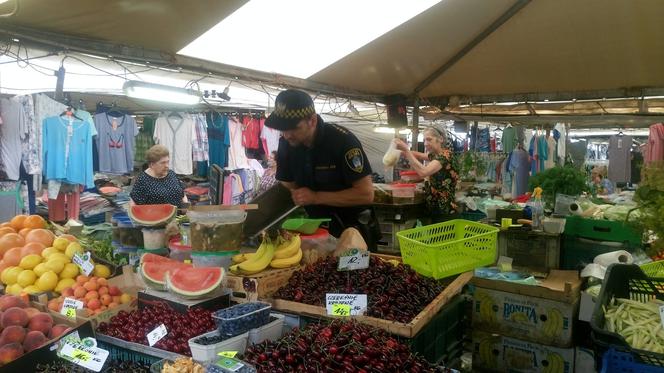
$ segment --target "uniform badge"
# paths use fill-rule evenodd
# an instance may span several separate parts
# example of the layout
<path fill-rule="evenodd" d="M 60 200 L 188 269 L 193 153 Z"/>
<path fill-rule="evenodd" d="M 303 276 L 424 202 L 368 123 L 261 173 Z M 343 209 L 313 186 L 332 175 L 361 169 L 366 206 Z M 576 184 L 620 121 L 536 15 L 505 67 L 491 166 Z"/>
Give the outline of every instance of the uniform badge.
<path fill-rule="evenodd" d="M 353 148 L 345 153 L 345 160 L 349 168 L 355 172 L 360 173 L 362 172 L 364 167 L 363 162 L 363 158 L 361 150 L 358 148 Z"/>

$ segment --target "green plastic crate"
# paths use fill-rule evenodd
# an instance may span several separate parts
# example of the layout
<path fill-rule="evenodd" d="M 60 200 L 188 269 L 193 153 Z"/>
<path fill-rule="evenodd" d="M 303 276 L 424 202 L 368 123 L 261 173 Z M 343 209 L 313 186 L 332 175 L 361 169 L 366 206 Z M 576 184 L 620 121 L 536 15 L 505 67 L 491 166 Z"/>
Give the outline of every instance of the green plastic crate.
<path fill-rule="evenodd" d="M 441 223 L 406 230 L 397 233 L 403 262 L 409 265 L 416 271 L 425 276 L 440 279 L 494 263 L 496 259 L 498 228 L 483 224 L 461 219 L 457 219 Z"/>
<path fill-rule="evenodd" d="M 584 238 L 603 241 L 622 242 L 633 247 L 639 247 L 642 243 L 642 232 L 640 232 L 631 225 L 624 222 L 605 220 L 598 220 L 585 218 L 577 216 L 568 216 L 566 221 L 564 234 L 568 236 L 576 236 Z"/>
<path fill-rule="evenodd" d="M 578 270 L 584 268 L 586 264 L 593 263 L 594 258 L 598 255 L 618 250 L 622 250 L 633 251 L 636 247 L 617 242 L 603 241 L 595 241 L 587 239 L 575 237 L 570 237 L 565 234 L 561 243 L 561 258 L 560 263 L 561 269 L 572 270 Z"/>
<path fill-rule="evenodd" d="M 651 277 L 664 278 L 664 260 L 659 260 L 661 261 L 657 261 L 641 265 L 640 268 L 647 276 Z"/>
<path fill-rule="evenodd" d="M 460 214 L 460 218 L 463 219 L 471 221 L 479 221 L 488 217 L 487 216 L 486 214 L 480 211 L 465 211 Z"/>

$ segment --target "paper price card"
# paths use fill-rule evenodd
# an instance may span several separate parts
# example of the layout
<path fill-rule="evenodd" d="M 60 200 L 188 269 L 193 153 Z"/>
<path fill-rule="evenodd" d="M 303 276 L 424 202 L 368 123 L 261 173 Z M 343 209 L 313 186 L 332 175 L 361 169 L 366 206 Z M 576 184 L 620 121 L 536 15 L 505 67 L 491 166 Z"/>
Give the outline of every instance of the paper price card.
<path fill-rule="evenodd" d="M 147 337 L 150 348 L 151 347 L 168 334 L 167 330 L 164 324 L 162 324 L 147 334 Z"/>
<path fill-rule="evenodd" d="M 107 350 L 100 349 L 95 346 L 87 346 L 83 343 L 70 340 L 64 341 L 64 343 L 58 353 L 59 356 L 76 364 L 85 368 L 98 372 L 101 370 L 109 354 Z"/>
<path fill-rule="evenodd" d="M 347 316 L 353 316 L 362 315 L 366 312 L 367 304 L 367 294 L 340 294 L 328 293 L 326 296 L 326 309 L 328 315 Z M 346 313 L 347 311 L 348 315 L 342 315 Z"/>
<path fill-rule="evenodd" d="M 218 357 L 219 356 L 230 358 L 234 358 L 238 353 L 238 351 L 222 351 L 218 353 Z"/>
<path fill-rule="evenodd" d="M 94 268 L 94 264 L 91 261 L 91 257 L 89 252 L 82 254 L 76 253 L 72 259 L 73 263 L 77 265 L 86 276 L 93 272 Z"/>
<path fill-rule="evenodd" d="M 215 364 L 229 371 L 235 372 L 243 368 L 245 366 L 238 360 L 233 358 L 227 357 L 223 357 Z"/>
<path fill-rule="evenodd" d="M 370 255 L 368 251 L 360 250 L 355 248 L 347 251 L 343 256 L 339 257 L 338 268 L 339 271 L 365 269 L 369 267 Z"/>
<path fill-rule="evenodd" d="M 72 298 L 64 298 L 63 305 L 60 311 L 61 314 L 69 318 L 74 319 L 76 318 L 76 309 L 83 309 L 83 302 Z"/>

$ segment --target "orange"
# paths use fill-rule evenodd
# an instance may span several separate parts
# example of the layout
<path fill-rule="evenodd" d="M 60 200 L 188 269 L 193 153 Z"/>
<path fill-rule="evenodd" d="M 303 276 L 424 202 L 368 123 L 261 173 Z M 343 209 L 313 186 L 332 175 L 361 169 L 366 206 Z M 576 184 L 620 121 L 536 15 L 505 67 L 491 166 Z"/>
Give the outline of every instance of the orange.
<path fill-rule="evenodd" d="M 21 255 L 22 248 L 20 247 L 14 247 L 5 252 L 2 259 L 4 263 L 5 263 L 9 266 L 18 266 L 23 256 L 24 255 Z"/>
<path fill-rule="evenodd" d="M 13 233 L 9 233 L 0 237 L 0 258 L 10 249 L 16 247 L 20 247 L 24 246 L 25 242 L 23 238 L 19 234 Z"/>
<path fill-rule="evenodd" d="M 11 265 L 6 264 L 3 260 L 0 260 L 0 272 L 1 274 L 3 270 L 7 268 Z"/>
<path fill-rule="evenodd" d="M 16 216 L 10 220 L 10 224 L 12 228 L 16 231 L 18 231 L 25 227 L 23 225 L 28 216 L 26 215 L 18 215 Z"/>
<path fill-rule="evenodd" d="M 20 234 L 24 239 L 28 233 L 33 230 L 30 228 L 24 228 L 18 231 L 19 236 Z"/>
<path fill-rule="evenodd" d="M 0 228 L 8 227 L 11 228 L 11 226 L 10 222 L 5 222 L 0 224 Z"/>
<path fill-rule="evenodd" d="M 64 234 L 59 236 L 60 237 L 64 238 L 70 241 L 71 242 L 78 242 L 77 238 L 75 236 L 68 234 Z"/>
<path fill-rule="evenodd" d="M 55 239 L 55 235 L 52 232 L 45 229 L 34 229 L 28 233 L 25 238 L 25 241 L 29 243 L 32 242 L 37 242 L 42 244 L 46 247 L 50 247 Z"/>
<path fill-rule="evenodd" d="M 31 215 L 27 217 L 23 223 L 23 227 L 26 228 L 37 229 L 42 228 L 42 229 L 47 227 L 47 223 L 41 216 L 37 215 Z"/>
<path fill-rule="evenodd" d="M 9 226 L 4 226 L 6 227 L 0 227 L 0 237 L 8 233 L 16 233 L 16 231 L 14 229 Z"/>
<path fill-rule="evenodd" d="M 26 256 L 30 254 L 42 255 L 41 254 L 42 252 L 45 248 L 44 244 L 43 244 L 39 242 L 29 242 L 25 244 L 25 245 L 21 250 L 21 256 Z"/>

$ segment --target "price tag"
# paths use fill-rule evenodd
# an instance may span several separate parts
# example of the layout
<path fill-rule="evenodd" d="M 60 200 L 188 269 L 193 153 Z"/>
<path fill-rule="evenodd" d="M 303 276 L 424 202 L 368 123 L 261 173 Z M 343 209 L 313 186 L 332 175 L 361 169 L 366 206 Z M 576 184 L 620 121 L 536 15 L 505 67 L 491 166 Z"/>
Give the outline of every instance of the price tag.
<path fill-rule="evenodd" d="M 215 364 L 227 370 L 234 372 L 239 370 L 244 367 L 244 363 L 243 365 L 239 360 L 232 358 L 226 357 L 223 357 Z"/>
<path fill-rule="evenodd" d="M 76 319 L 76 309 L 83 309 L 84 303 L 72 298 L 65 298 L 60 313 L 65 316 L 69 318 Z"/>
<path fill-rule="evenodd" d="M 238 351 L 222 351 L 218 353 L 218 357 L 219 356 L 230 358 L 234 358 L 238 353 Z"/>
<path fill-rule="evenodd" d="M 362 315 L 366 312 L 367 306 L 367 294 L 340 294 L 328 293 L 326 296 L 326 309 L 328 315 L 334 315 L 343 316 L 345 315 L 338 314 L 343 311 L 349 314 L 345 316 L 352 316 Z"/>
<path fill-rule="evenodd" d="M 82 255 L 77 252 L 72 259 L 72 260 L 80 269 L 86 276 L 90 274 L 94 269 L 94 265 L 90 259 L 90 254 L 91 253 L 87 252 Z"/>
<path fill-rule="evenodd" d="M 147 334 L 147 337 L 150 348 L 151 347 L 168 334 L 167 330 L 164 324 L 162 324 Z"/>
<path fill-rule="evenodd" d="M 94 346 L 87 346 L 79 341 L 66 340 L 59 351 L 58 356 L 85 368 L 98 372 L 101 370 L 109 354 L 109 351 L 101 349 Z"/>
<path fill-rule="evenodd" d="M 369 267 L 370 256 L 368 251 L 360 250 L 355 248 L 347 251 L 343 256 L 339 257 L 338 268 L 339 271 L 352 270 L 365 269 Z"/>
<path fill-rule="evenodd" d="M 660 306 L 659 309 L 659 311 L 661 322 L 664 329 L 664 306 Z"/>
<path fill-rule="evenodd" d="M 347 304 L 333 304 L 332 307 L 332 315 L 339 316 L 350 316 L 350 314 L 351 306 Z"/>

